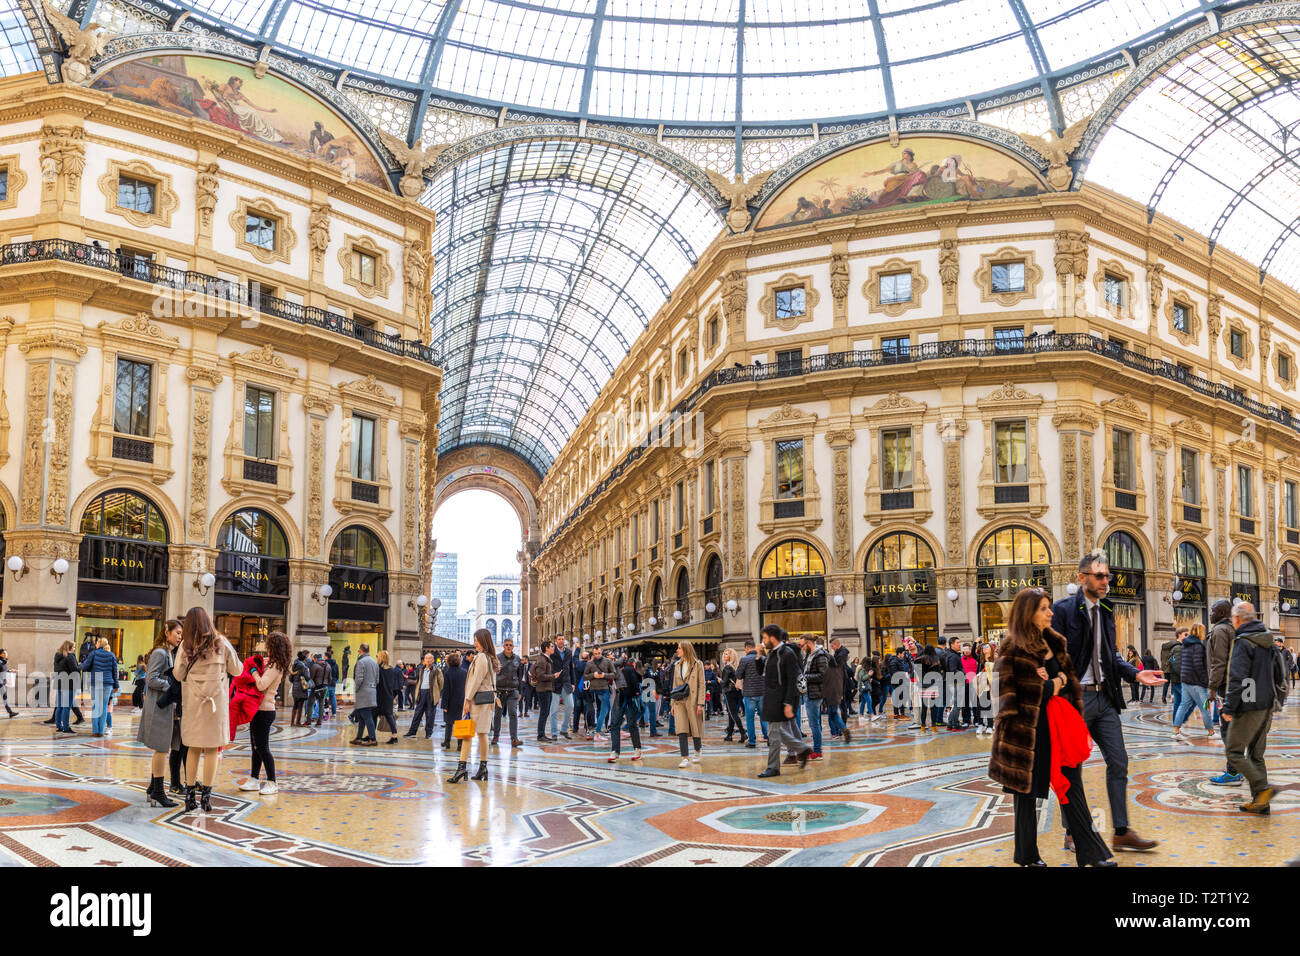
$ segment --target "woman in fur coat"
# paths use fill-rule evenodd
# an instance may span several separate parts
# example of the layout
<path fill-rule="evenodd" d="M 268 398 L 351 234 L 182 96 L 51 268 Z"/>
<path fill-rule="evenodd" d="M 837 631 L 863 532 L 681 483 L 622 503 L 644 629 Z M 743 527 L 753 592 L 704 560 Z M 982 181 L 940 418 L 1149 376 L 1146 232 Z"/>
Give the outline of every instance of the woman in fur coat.
<path fill-rule="evenodd" d="M 1081 866 L 1115 866 L 1111 852 L 1096 831 L 1086 801 L 1079 768 L 1090 746 L 1082 719 L 1082 690 L 1067 652 L 1064 638 L 1051 629 L 1051 598 L 1040 588 L 1026 588 L 1017 594 L 1011 610 L 1007 634 L 999 647 L 995 667 L 997 708 L 988 775 L 1013 794 L 1015 819 L 1015 862 L 1022 866 L 1044 866 L 1037 848 L 1037 801 L 1048 796 L 1049 786 L 1057 792 L 1065 822 L 1075 838 L 1077 864 Z"/>

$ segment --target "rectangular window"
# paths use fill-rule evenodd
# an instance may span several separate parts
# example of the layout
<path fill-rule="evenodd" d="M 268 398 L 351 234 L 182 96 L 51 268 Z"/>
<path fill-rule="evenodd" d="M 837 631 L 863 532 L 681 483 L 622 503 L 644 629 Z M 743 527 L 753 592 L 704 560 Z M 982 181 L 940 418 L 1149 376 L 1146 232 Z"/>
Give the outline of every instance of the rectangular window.
<path fill-rule="evenodd" d="M 244 454 L 248 457 L 266 460 L 275 458 L 273 450 L 275 407 L 275 392 L 248 385 L 246 391 L 244 422 Z"/>
<path fill-rule="evenodd" d="M 8 168 L 0 168 L 0 203 L 8 199 Z"/>
<path fill-rule="evenodd" d="M 1189 311 L 1187 306 L 1183 304 L 1175 303 L 1173 307 L 1173 326 L 1175 330 L 1183 334 L 1190 334 L 1190 328 Z"/>
<path fill-rule="evenodd" d="M 1288 381 L 1291 379 L 1290 359 L 1287 355 L 1279 353 L 1277 360 L 1277 368 L 1279 380 Z"/>
<path fill-rule="evenodd" d="M 912 275 L 910 271 L 880 275 L 880 304 L 893 304 L 906 303 L 912 301 Z"/>
<path fill-rule="evenodd" d="M 803 354 L 801 348 L 791 350 L 784 350 L 776 352 L 776 361 L 778 374 L 798 374 L 802 367 Z"/>
<path fill-rule="evenodd" d="M 1108 350 L 1114 352 L 1119 352 L 1125 350 L 1127 347 L 1127 343 L 1123 340 L 1118 339 L 1110 336 L 1107 341 Z"/>
<path fill-rule="evenodd" d="M 249 213 L 245 217 L 245 242 L 250 245 L 270 251 L 276 251 L 276 242 L 277 220 L 265 216 Z"/>
<path fill-rule="evenodd" d="M 119 176 L 118 183 L 118 194 L 117 203 L 119 208 L 148 214 L 154 213 L 155 207 L 156 184 L 126 176 Z"/>
<path fill-rule="evenodd" d="M 881 338 L 881 350 L 886 361 L 905 359 L 910 354 L 910 336 Z"/>
<path fill-rule="evenodd" d="M 152 364 L 118 358 L 117 362 L 114 410 L 114 431 L 123 434 L 148 437 L 150 430 L 151 389 L 152 383 Z"/>
<path fill-rule="evenodd" d="M 775 291 L 775 318 L 782 319 L 800 317 L 806 314 L 805 301 L 805 290 L 803 285 Z"/>
<path fill-rule="evenodd" d="M 1232 355 L 1238 358 L 1244 358 L 1244 336 L 1242 332 L 1233 328 L 1230 332 L 1230 350 Z"/>
<path fill-rule="evenodd" d="M 633 516 L 630 523 L 630 549 L 633 554 L 639 551 L 639 516 Z"/>
<path fill-rule="evenodd" d="M 652 545 L 658 543 L 660 531 L 660 508 L 658 499 L 651 500 L 650 517 L 650 541 Z"/>
<path fill-rule="evenodd" d="M 1284 481 L 1284 498 L 1283 509 L 1286 528 L 1300 528 L 1300 504 L 1297 500 L 1297 483 L 1293 481 Z"/>
<path fill-rule="evenodd" d="M 992 293 L 1012 293 L 1025 291 L 1025 264 L 1023 260 L 1017 260 L 993 264 L 991 268 L 991 275 Z"/>
<path fill-rule="evenodd" d="M 1253 517 L 1253 477 L 1252 469 L 1246 466 L 1237 465 L 1238 493 L 1238 507 L 1239 515 L 1243 517 Z"/>
<path fill-rule="evenodd" d="M 1135 490 L 1134 475 L 1134 463 L 1133 432 L 1117 428 L 1112 430 L 1112 478 L 1116 488 L 1128 491 Z"/>
<path fill-rule="evenodd" d="M 660 404 L 663 400 L 664 385 L 662 375 L 656 377 L 654 389 L 654 400 L 656 405 Z"/>
<path fill-rule="evenodd" d="M 352 279 L 364 285 L 374 285 L 376 281 L 376 261 L 375 256 L 355 249 L 352 255 Z"/>
<path fill-rule="evenodd" d="M 995 352 L 1021 352 L 1024 347 L 1024 332 L 1022 327 L 1014 327 L 1012 328 L 1002 328 L 994 329 L 994 346 Z"/>
<path fill-rule="evenodd" d="M 674 532 L 682 530 L 685 520 L 685 511 L 684 482 L 679 481 L 674 485 L 673 494 L 673 516 L 674 526 L 673 528 Z"/>
<path fill-rule="evenodd" d="M 802 499 L 804 495 L 804 466 L 803 439 L 776 440 L 775 448 L 776 499 Z"/>
<path fill-rule="evenodd" d="M 689 355 L 687 349 L 684 348 L 679 351 L 678 358 L 678 375 L 679 381 L 684 380 L 688 372 Z"/>
<path fill-rule="evenodd" d="M 719 319 L 716 315 L 710 318 L 708 326 L 708 340 L 711 348 L 715 347 L 719 344 L 720 338 L 720 324 Z"/>
<path fill-rule="evenodd" d="M 703 513 L 707 515 L 713 513 L 716 507 L 715 486 L 715 462 L 711 460 L 705 463 L 703 473 L 702 499 L 704 504 Z"/>
<path fill-rule="evenodd" d="M 148 281 L 150 277 L 151 267 L 154 261 L 153 253 L 129 248 L 125 246 L 120 246 L 117 251 L 120 269 L 124 275 Z"/>
<path fill-rule="evenodd" d="M 995 423 L 994 436 L 996 459 L 994 481 L 999 484 L 1023 484 L 1028 482 L 1027 449 L 1027 422 L 1021 421 Z"/>
<path fill-rule="evenodd" d="M 882 449 L 881 459 L 882 465 L 881 486 L 883 492 L 910 489 L 913 481 L 913 464 L 912 431 L 908 429 L 883 430 L 881 435 Z"/>
<path fill-rule="evenodd" d="M 1110 306 L 1122 307 L 1124 303 L 1125 282 L 1123 278 L 1106 273 L 1104 283 L 1104 292 L 1105 300 Z"/>
<path fill-rule="evenodd" d="M 374 481 L 374 458 L 375 420 L 365 416 L 354 414 L 352 418 L 352 476 L 360 480 L 367 481 Z"/>
<path fill-rule="evenodd" d="M 1182 499 L 1185 504 L 1200 505 L 1200 492 L 1199 455 L 1196 450 L 1184 447 L 1181 451 L 1182 483 L 1181 492 Z"/>

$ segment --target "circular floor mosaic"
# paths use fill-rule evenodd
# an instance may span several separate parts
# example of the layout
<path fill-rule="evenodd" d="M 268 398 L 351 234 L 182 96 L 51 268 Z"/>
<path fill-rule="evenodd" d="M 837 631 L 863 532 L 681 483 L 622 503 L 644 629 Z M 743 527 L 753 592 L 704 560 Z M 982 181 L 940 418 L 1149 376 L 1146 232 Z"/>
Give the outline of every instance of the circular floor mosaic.
<path fill-rule="evenodd" d="M 1244 785 L 1216 785 L 1210 779 L 1220 771 L 1192 770 L 1169 770 L 1138 774 L 1133 779 L 1133 785 L 1138 791 L 1137 800 L 1145 806 L 1177 812 L 1199 814 L 1210 813 L 1240 815 L 1239 805 L 1250 800 L 1250 790 Z M 1280 789 L 1269 805 L 1272 815 L 1300 811 L 1300 789 Z M 1300 768 L 1269 767 L 1269 782 L 1276 788 L 1300 786 Z"/>
<path fill-rule="evenodd" d="M 701 818 L 700 822 L 722 832 L 809 833 L 829 831 L 870 822 L 883 811 L 883 807 L 851 801 L 837 802 L 820 802 L 813 804 L 795 802 L 783 805 L 751 806 L 735 808 L 710 814 Z"/>
<path fill-rule="evenodd" d="M 281 793 L 328 794 L 368 793 L 373 794 L 385 793 L 413 786 L 414 782 L 404 778 L 368 773 L 298 774 L 282 773 L 276 778 Z"/>
<path fill-rule="evenodd" d="M 77 806 L 78 802 L 52 794 L 9 792 L 4 798 L 0 798 L 0 818 L 7 817 L 56 814 Z"/>

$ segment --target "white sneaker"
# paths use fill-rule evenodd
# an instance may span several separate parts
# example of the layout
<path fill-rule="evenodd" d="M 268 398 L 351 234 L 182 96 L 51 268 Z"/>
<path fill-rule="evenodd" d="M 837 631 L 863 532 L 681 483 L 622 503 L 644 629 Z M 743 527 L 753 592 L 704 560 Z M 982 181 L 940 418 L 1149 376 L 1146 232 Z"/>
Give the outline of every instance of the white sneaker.
<path fill-rule="evenodd" d="M 273 781 L 267 781 L 262 783 L 259 791 L 261 795 L 272 795 L 278 793 L 278 785 Z"/>
<path fill-rule="evenodd" d="M 611 752 L 606 762 L 613 763 L 617 762 L 619 758 L 619 754 L 615 752 Z"/>
<path fill-rule="evenodd" d="M 683 769 L 687 768 L 690 764 L 689 758 L 682 758 L 679 764 L 679 769 Z"/>
<path fill-rule="evenodd" d="M 695 752 L 690 758 L 691 762 L 696 764 L 700 763 L 701 757 L 699 752 Z"/>
<path fill-rule="evenodd" d="M 248 778 L 238 786 L 238 790 L 249 792 L 258 791 L 260 787 L 260 782 L 252 777 Z"/>
<path fill-rule="evenodd" d="M 631 757 L 631 761 L 636 761 L 641 759 L 642 753 L 640 749 L 635 749 Z"/>

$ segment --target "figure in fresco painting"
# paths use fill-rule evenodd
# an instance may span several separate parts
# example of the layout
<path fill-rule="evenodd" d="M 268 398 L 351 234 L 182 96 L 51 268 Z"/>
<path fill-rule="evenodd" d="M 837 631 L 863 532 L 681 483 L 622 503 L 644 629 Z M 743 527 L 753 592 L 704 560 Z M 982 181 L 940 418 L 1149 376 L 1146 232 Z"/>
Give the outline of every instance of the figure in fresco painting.
<path fill-rule="evenodd" d="M 924 199 L 924 195 L 914 195 L 915 191 L 924 187 L 928 177 L 916 162 L 913 150 L 904 148 L 901 159 L 884 168 L 862 173 L 862 179 L 883 174 L 888 174 L 882 188 L 871 194 L 872 204 L 879 206 L 889 205 L 899 201 L 907 201 L 911 198 Z"/>
<path fill-rule="evenodd" d="M 204 77 L 203 85 L 216 99 L 199 100 L 199 106 L 207 111 L 212 122 L 229 128 L 248 133 L 271 143 L 281 143 L 283 138 L 277 130 L 262 117 L 261 113 L 276 113 L 277 109 L 258 107 L 241 92 L 244 80 L 231 75 L 223 85 Z"/>

